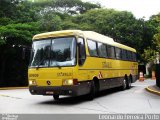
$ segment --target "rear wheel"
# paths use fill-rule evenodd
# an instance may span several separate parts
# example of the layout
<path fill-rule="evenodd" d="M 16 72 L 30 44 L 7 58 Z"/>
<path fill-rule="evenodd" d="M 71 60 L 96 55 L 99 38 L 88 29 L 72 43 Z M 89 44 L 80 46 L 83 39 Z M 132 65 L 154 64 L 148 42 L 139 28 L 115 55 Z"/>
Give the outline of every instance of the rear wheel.
<path fill-rule="evenodd" d="M 126 76 L 123 80 L 123 83 L 121 88 L 123 89 L 121 90 L 125 90 L 127 87 L 127 83 Z"/>
<path fill-rule="evenodd" d="M 131 76 L 130 76 L 127 81 L 127 85 L 126 88 L 129 89 L 131 88 Z"/>
<path fill-rule="evenodd" d="M 54 94 L 53 96 L 54 100 L 59 100 L 59 95 Z"/>

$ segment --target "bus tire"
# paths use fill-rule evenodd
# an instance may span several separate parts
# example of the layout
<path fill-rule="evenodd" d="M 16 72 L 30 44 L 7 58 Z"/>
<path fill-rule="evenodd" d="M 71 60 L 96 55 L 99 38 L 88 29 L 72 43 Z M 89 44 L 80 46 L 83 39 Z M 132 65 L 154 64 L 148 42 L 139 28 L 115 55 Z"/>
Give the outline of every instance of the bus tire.
<path fill-rule="evenodd" d="M 132 77 L 130 76 L 127 81 L 127 85 L 126 88 L 129 89 L 131 88 Z"/>
<path fill-rule="evenodd" d="M 55 94 L 53 96 L 54 100 L 59 100 L 59 95 Z"/>
<path fill-rule="evenodd" d="M 121 87 L 122 90 L 125 90 L 127 87 L 127 81 L 126 77 L 124 77 L 122 86 Z"/>
<path fill-rule="evenodd" d="M 94 78 L 95 90 L 95 95 L 98 95 L 99 91 L 99 82 L 98 78 Z"/>
<path fill-rule="evenodd" d="M 90 92 L 87 97 L 88 97 L 88 100 L 93 100 L 95 98 L 96 90 L 94 79 L 92 82 L 91 80 Z"/>

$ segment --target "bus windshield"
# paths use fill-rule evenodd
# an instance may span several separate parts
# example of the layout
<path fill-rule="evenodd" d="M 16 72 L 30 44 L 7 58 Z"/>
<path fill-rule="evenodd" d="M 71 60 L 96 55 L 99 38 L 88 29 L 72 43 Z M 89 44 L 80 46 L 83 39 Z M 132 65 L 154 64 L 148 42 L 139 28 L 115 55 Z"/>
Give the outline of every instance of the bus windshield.
<path fill-rule="evenodd" d="M 63 37 L 63 38 L 45 39 L 40 40 L 36 41 L 33 41 L 32 48 L 30 64 L 30 67 L 51 67 L 68 66 L 72 66 L 76 64 L 76 42 L 75 37 Z"/>

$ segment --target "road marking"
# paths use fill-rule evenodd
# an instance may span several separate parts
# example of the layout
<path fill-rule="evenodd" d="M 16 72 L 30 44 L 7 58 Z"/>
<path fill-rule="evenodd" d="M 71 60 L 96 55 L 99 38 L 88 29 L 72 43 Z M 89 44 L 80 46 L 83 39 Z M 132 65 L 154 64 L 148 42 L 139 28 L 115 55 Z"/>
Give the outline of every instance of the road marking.
<path fill-rule="evenodd" d="M 4 97 L 17 99 L 21 99 L 23 98 L 15 97 L 14 97 L 7 95 L 0 94 L 0 97 Z"/>
<path fill-rule="evenodd" d="M 5 97 L 17 99 L 21 99 L 23 98 L 9 96 L 10 95 L 4 95 L 0 94 L 1 97 Z"/>
<path fill-rule="evenodd" d="M 1 90 L 8 90 L 21 89 L 28 89 L 28 87 L 3 87 L 1 88 L 0 89 Z"/>
<path fill-rule="evenodd" d="M 5 95 L 1 95 L 0 93 L 0 96 L 5 97 L 9 97 L 11 96 Z"/>

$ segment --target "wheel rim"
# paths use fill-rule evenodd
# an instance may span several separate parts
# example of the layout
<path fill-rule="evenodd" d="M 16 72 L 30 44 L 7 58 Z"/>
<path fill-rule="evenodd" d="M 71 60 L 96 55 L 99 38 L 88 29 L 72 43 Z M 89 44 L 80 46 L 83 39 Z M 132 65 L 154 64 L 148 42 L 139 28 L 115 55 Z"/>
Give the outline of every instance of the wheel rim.
<path fill-rule="evenodd" d="M 124 78 L 123 83 L 123 87 L 125 90 L 127 85 L 126 84 L 126 80 Z"/>
<path fill-rule="evenodd" d="M 131 80 L 129 80 L 129 87 L 131 87 Z"/>

